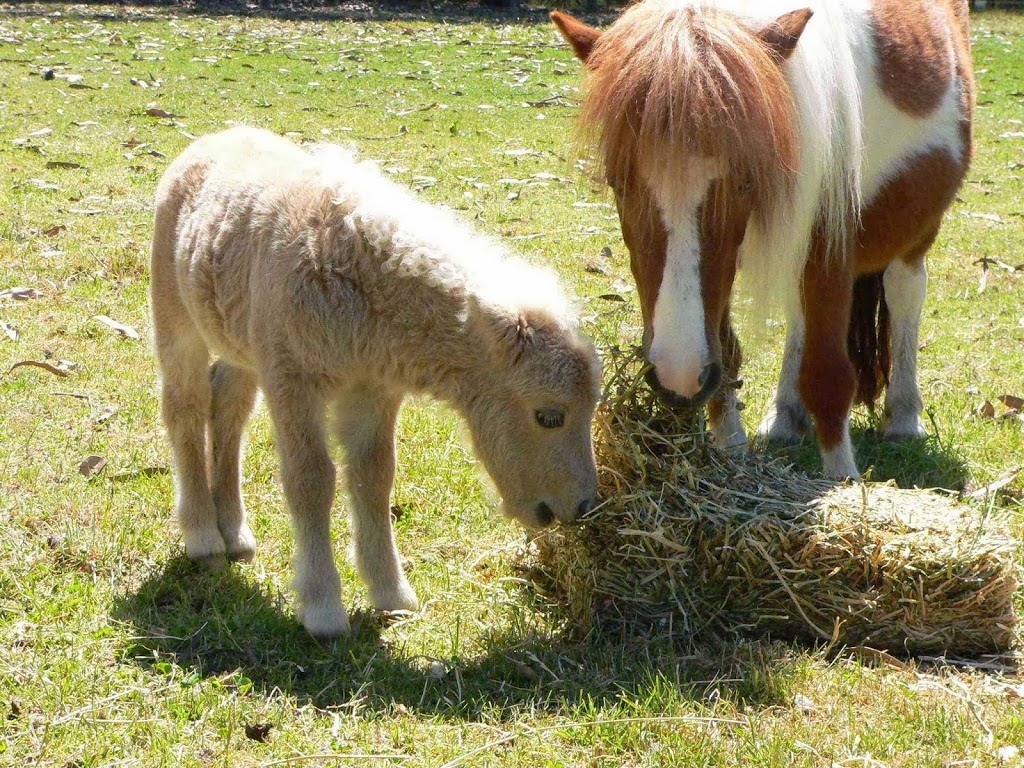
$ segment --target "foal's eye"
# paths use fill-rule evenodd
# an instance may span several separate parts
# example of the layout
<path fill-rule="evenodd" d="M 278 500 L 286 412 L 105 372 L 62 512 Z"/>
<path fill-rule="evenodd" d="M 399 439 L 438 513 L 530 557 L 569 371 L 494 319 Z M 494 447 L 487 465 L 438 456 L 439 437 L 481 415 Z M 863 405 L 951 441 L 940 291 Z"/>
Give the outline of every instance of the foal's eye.
<path fill-rule="evenodd" d="M 549 429 L 555 429 L 564 426 L 565 415 L 564 411 L 556 408 L 543 408 L 535 411 L 535 417 L 536 421 L 542 428 Z"/>

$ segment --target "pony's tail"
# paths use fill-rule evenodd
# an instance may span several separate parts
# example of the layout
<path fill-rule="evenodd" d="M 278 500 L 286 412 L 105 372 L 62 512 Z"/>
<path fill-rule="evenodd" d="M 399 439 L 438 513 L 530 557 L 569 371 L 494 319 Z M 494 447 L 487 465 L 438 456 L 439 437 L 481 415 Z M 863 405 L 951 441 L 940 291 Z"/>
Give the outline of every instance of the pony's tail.
<path fill-rule="evenodd" d="M 855 281 L 848 337 L 848 354 L 856 372 L 857 386 L 855 402 L 872 406 L 882 388 L 888 384 L 891 367 L 890 336 L 890 320 L 885 298 L 883 276 L 880 272 L 860 277 Z"/>

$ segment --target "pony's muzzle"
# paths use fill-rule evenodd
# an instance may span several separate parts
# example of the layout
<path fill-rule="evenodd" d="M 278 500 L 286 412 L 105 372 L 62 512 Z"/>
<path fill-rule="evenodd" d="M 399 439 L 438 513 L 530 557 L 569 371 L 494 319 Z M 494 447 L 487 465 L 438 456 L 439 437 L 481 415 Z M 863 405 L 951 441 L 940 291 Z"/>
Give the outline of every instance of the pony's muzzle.
<path fill-rule="evenodd" d="M 645 375 L 645 379 L 649 387 L 656 393 L 663 403 L 672 408 L 693 408 L 701 406 L 716 393 L 722 383 L 722 368 L 718 362 L 705 365 L 698 377 L 698 382 L 700 389 L 696 394 L 688 397 L 675 392 L 661 384 L 654 366 L 649 367 Z"/>
<path fill-rule="evenodd" d="M 543 502 L 538 503 L 535 509 L 535 515 L 537 522 L 540 527 L 547 527 L 553 524 L 556 520 L 556 516 L 551 506 L 547 502 Z M 559 519 L 563 523 L 571 523 L 575 522 L 588 513 L 595 506 L 595 501 L 592 497 L 588 497 L 577 504 L 570 517 Z"/>

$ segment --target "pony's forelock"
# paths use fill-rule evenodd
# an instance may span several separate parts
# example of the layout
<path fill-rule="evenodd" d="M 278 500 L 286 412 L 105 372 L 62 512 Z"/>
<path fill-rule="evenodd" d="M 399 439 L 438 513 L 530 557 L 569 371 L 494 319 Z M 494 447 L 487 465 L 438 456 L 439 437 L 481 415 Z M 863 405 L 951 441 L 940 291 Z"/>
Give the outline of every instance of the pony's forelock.
<path fill-rule="evenodd" d="M 783 74 L 762 42 L 736 15 L 705 6 L 692 6 L 670 0 L 647 0 L 630 8 L 599 40 L 588 62 L 592 74 L 582 112 L 582 126 L 595 137 L 603 156 L 608 180 L 613 186 L 625 186 L 640 176 L 663 187 L 654 176 L 685 178 L 687 157 L 714 156 L 741 181 L 749 185 L 755 202 L 755 215 L 767 222 L 778 207 L 788 204 L 797 165 L 797 121 L 792 97 Z"/>

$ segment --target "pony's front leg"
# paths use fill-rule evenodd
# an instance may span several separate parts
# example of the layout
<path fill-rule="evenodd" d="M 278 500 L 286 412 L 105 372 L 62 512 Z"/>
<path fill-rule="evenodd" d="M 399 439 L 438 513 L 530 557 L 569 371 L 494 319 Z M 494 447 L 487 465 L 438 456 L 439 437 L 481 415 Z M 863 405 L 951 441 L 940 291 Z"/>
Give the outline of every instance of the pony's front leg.
<path fill-rule="evenodd" d="M 318 388 L 303 380 L 301 374 L 275 373 L 262 380 L 266 402 L 274 424 L 281 461 L 283 487 L 291 511 L 296 542 L 295 563 L 299 618 L 307 630 L 315 636 L 332 637 L 348 634 L 350 630 L 349 620 L 341 599 L 340 580 L 334 563 L 330 537 L 330 514 L 335 485 L 335 468 L 328 451 L 324 420 L 325 402 Z"/>
<path fill-rule="evenodd" d="M 746 433 L 739 415 L 740 407 L 737 384 L 742 355 L 740 346 L 731 324 L 730 312 L 728 307 L 724 313 L 720 332 L 724 378 L 723 384 L 708 404 L 709 423 L 715 447 L 734 455 L 742 455 L 746 451 L 748 444 Z"/>
<path fill-rule="evenodd" d="M 917 357 L 920 320 L 927 289 L 927 274 L 923 256 L 910 263 L 900 260 L 893 261 L 884 272 L 885 299 L 891 319 L 892 373 L 886 392 L 885 411 L 882 433 L 886 438 L 893 439 L 925 437 L 927 433 L 921 416 L 923 408 L 917 377 Z"/>
<path fill-rule="evenodd" d="M 336 407 L 336 433 L 346 452 L 346 484 L 350 501 L 353 538 L 353 559 L 357 570 L 369 588 L 371 602 L 377 609 L 386 611 L 415 610 L 418 604 L 417 597 L 403 570 L 393 531 L 389 501 L 395 474 L 395 426 L 401 397 L 362 390 L 346 394 Z"/>
<path fill-rule="evenodd" d="M 799 378 L 803 359 L 805 339 L 805 323 L 803 313 L 798 308 L 787 312 L 787 335 L 779 380 L 774 400 L 757 430 L 757 437 L 764 440 L 786 443 L 800 441 L 810 426 L 810 415 L 799 393 Z"/>
<path fill-rule="evenodd" d="M 251 561 L 255 555 L 255 539 L 248 525 L 240 488 L 241 470 L 240 464 L 243 432 L 256 402 L 257 382 L 254 372 L 230 364 L 222 359 L 213 364 L 210 369 L 212 396 L 210 411 L 211 488 L 217 517 L 217 524 L 225 542 L 228 559 Z"/>
<path fill-rule="evenodd" d="M 806 322 L 803 359 L 800 368 L 798 384 L 800 396 L 814 420 L 826 477 L 841 478 L 859 478 L 849 431 L 849 418 L 856 386 L 856 375 L 847 350 L 847 338 L 851 312 L 853 277 L 851 268 L 844 264 L 824 265 L 825 258 L 812 258 L 804 269 L 803 302 Z"/>

